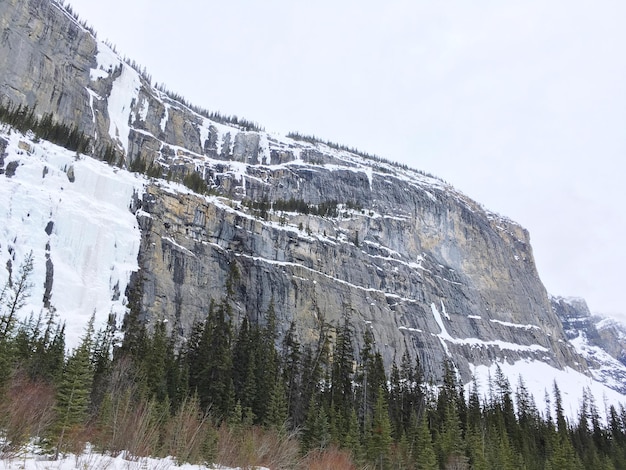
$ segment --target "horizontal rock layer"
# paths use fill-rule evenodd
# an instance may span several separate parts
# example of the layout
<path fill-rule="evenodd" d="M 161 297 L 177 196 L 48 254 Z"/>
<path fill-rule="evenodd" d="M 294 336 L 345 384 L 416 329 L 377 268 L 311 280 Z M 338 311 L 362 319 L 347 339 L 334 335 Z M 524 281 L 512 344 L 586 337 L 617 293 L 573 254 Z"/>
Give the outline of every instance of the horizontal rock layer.
<path fill-rule="evenodd" d="M 370 327 L 387 365 L 407 351 L 419 357 L 428 375 L 438 376 L 443 359 L 451 358 L 466 380 L 470 377 L 472 364 L 490 364 L 498 360 L 539 359 L 558 367 L 586 368 L 585 362 L 568 343 L 536 270 L 527 232 L 517 224 L 490 212 L 442 181 L 402 167 L 330 147 L 252 131 L 200 115 L 166 93 L 150 86 L 149 82 L 51 0 L 7 0 L 0 3 L 1 29 L 0 68 L 5 71 L 0 86 L 2 99 L 34 108 L 38 116 L 51 111 L 57 120 L 76 125 L 93 140 L 94 152 L 110 144 L 122 158 L 117 164 L 131 166 L 140 162 L 160 176 L 180 181 L 195 174 L 212 195 L 199 195 L 157 179 L 134 205 L 141 228 L 140 270 L 135 278 L 143 293 L 142 307 L 145 318 L 169 319 L 175 334 L 187 335 L 193 322 L 205 316 L 211 299 L 229 298 L 239 319 L 243 313 L 259 319 L 273 302 L 283 332 L 294 319 L 303 340 L 314 337 L 323 322 L 336 324 L 349 314 L 358 338 Z M 270 204 L 290 201 L 300 204 L 300 211 L 272 210 Z M 321 216 L 310 213 L 324 206 L 333 209 Z"/>

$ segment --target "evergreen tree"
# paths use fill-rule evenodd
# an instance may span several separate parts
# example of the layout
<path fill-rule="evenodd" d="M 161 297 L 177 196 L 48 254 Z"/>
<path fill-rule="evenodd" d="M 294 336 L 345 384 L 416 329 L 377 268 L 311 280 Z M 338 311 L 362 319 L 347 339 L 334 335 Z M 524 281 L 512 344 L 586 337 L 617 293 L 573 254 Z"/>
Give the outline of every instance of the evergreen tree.
<path fill-rule="evenodd" d="M 219 306 L 215 307 L 212 303 L 200 337 L 196 345 L 197 349 L 189 351 L 189 358 L 194 359 L 189 364 L 189 374 L 190 388 L 198 395 L 202 409 L 206 410 L 210 407 L 217 417 L 226 420 L 232 411 L 235 404 L 234 387 L 232 377 L 232 353 L 231 348 L 230 307 L 223 301 Z"/>
<path fill-rule="evenodd" d="M 6 385 L 16 358 L 15 341 L 17 314 L 24 305 L 29 297 L 32 286 L 30 279 L 33 268 L 33 256 L 31 251 L 20 266 L 16 279 L 11 278 L 11 272 L 8 280 L 0 292 L 0 393 Z"/>
<path fill-rule="evenodd" d="M 253 334 L 249 325 L 248 317 L 244 316 L 240 325 L 233 349 L 233 382 L 235 389 L 236 399 L 240 402 L 242 406 L 252 406 L 253 401 L 253 397 L 248 394 L 254 394 L 255 381 L 254 378 L 254 368 L 255 364 L 253 346 Z M 247 383 L 252 384 L 247 387 Z M 250 390 L 245 389 L 250 388 Z"/>
<path fill-rule="evenodd" d="M 285 425 L 288 416 L 287 411 L 287 404 L 283 381 L 279 378 L 277 378 L 271 393 L 264 424 L 269 427 L 280 429 Z"/>
<path fill-rule="evenodd" d="M 514 406 L 513 405 L 512 392 L 510 384 L 507 378 L 502 371 L 499 364 L 496 364 L 495 387 L 497 408 L 502 417 L 504 427 L 504 431 L 508 433 L 509 438 L 515 441 L 519 441 L 519 437 L 518 432 Z"/>
<path fill-rule="evenodd" d="M 381 469 L 389 468 L 389 463 L 390 447 L 392 442 L 391 431 L 391 424 L 389 419 L 388 406 L 384 390 L 381 387 L 378 392 L 372 420 L 371 428 L 369 430 L 367 442 L 367 455 L 369 460 L 374 464 L 374 468 Z"/>
<path fill-rule="evenodd" d="M 553 389 L 555 408 L 556 420 L 557 426 L 557 430 L 560 434 L 565 435 L 568 433 L 568 429 L 566 421 L 562 404 L 562 399 L 560 391 L 558 385 L 555 380 L 553 383 Z"/>
<path fill-rule="evenodd" d="M 282 360 L 282 364 L 283 378 L 285 386 L 288 409 L 288 413 L 293 425 L 296 426 L 300 424 L 305 403 L 302 402 L 302 397 L 301 388 L 302 384 L 301 369 L 301 348 L 296 335 L 295 326 L 295 322 L 292 320 L 283 341 L 282 351 L 283 355 Z"/>
<path fill-rule="evenodd" d="M 351 451 L 353 456 L 358 460 L 360 460 L 363 452 L 360 440 L 360 433 L 358 420 L 356 412 L 352 407 L 348 420 L 345 434 L 342 437 L 341 446 Z"/>
<path fill-rule="evenodd" d="M 400 388 L 402 396 L 401 411 L 403 421 L 404 429 L 408 436 L 415 433 L 417 424 L 417 420 L 411 420 L 412 415 L 422 415 L 425 410 L 424 394 L 422 388 L 423 375 L 420 364 L 419 357 L 415 357 L 415 365 L 413 366 L 412 361 L 408 353 L 408 349 L 405 344 L 406 350 L 402 357 L 400 368 Z"/>
<path fill-rule="evenodd" d="M 255 345 L 253 348 L 255 352 L 255 366 L 254 370 L 256 387 L 254 399 L 253 410 L 257 418 L 259 423 L 263 423 L 266 419 L 268 408 L 276 381 L 280 374 L 279 365 L 280 367 L 279 357 L 276 347 L 277 331 L 276 320 L 276 316 L 273 302 L 271 302 L 265 316 L 265 324 L 263 328 L 257 329 L 257 333 L 254 341 Z"/>
<path fill-rule="evenodd" d="M 335 346 L 333 353 L 330 393 L 331 422 L 334 428 L 337 437 L 336 441 L 340 442 L 347 431 L 351 411 L 353 406 L 352 375 L 354 361 L 351 326 L 349 322 L 349 318 L 346 314 L 342 327 L 337 330 Z"/>
<path fill-rule="evenodd" d="M 432 436 L 429 429 L 426 414 L 425 412 L 420 419 L 415 438 L 415 442 L 414 446 L 415 450 L 415 462 L 418 470 L 438 470 L 438 464 L 432 440 Z"/>
<path fill-rule="evenodd" d="M 306 451 L 325 448 L 329 443 L 331 438 L 328 420 L 326 413 L 323 406 L 321 406 L 316 396 L 312 396 L 308 407 L 306 419 L 302 434 L 302 442 L 303 450 Z"/>
<path fill-rule="evenodd" d="M 467 449 L 467 455 L 469 459 L 469 465 L 474 470 L 487 470 L 491 467 L 488 464 L 487 455 L 488 453 L 485 433 L 479 428 L 472 426 L 470 426 L 467 431 L 465 440 Z"/>
<path fill-rule="evenodd" d="M 68 434 L 75 434 L 79 432 L 86 421 L 90 404 L 90 397 L 93 375 L 91 360 L 94 316 L 92 316 L 88 326 L 87 331 L 79 346 L 67 360 L 58 388 L 55 407 L 56 421 L 53 430 L 53 437 L 57 454 L 64 451 L 65 439 Z"/>
<path fill-rule="evenodd" d="M 0 320 L 0 337 L 8 337 L 15 324 L 17 312 L 23 308 L 31 294 L 32 284 L 30 279 L 33 269 L 33 255 L 32 250 L 26 257 L 24 261 L 19 268 L 17 277 L 14 281 L 9 277 L 8 285 L 3 291 L 2 299 L 6 298 L 5 302 L 5 311 Z"/>
<path fill-rule="evenodd" d="M 394 359 L 392 364 L 389 383 L 389 412 L 392 428 L 392 434 L 394 441 L 398 441 L 405 431 L 404 426 L 404 415 L 403 404 L 404 392 L 403 385 L 400 378 L 400 372 Z"/>
<path fill-rule="evenodd" d="M 158 403 L 164 403 L 168 397 L 168 379 L 169 367 L 174 356 L 174 352 L 167 333 L 166 324 L 164 321 L 157 321 L 151 336 L 147 337 L 146 342 L 145 351 L 141 359 L 141 369 L 145 378 L 149 398 L 154 397 Z"/>
<path fill-rule="evenodd" d="M 322 318 L 319 324 L 319 328 L 317 342 L 315 346 L 307 345 L 304 351 L 302 362 L 302 369 L 307 372 L 303 375 L 302 400 L 309 405 L 307 408 L 305 421 L 308 420 L 308 411 L 312 400 L 322 400 L 329 377 L 328 374 L 328 367 L 330 363 L 330 352 L 329 325 L 325 323 Z"/>
<path fill-rule="evenodd" d="M 30 376 L 35 379 L 41 379 L 50 382 L 55 382 L 59 377 L 62 372 L 64 363 L 65 347 L 65 324 L 57 324 L 53 311 L 49 312 L 47 318 L 46 327 L 42 335 L 36 338 L 31 359 L 30 358 L 28 367 Z"/>
<path fill-rule="evenodd" d="M 567 433 L 559 432 L 554 434 L 553 452 L 546 463 L 546 467 L 549 467 L 555 470 L 583 470 L 583 467 L 574 449 Z"/>

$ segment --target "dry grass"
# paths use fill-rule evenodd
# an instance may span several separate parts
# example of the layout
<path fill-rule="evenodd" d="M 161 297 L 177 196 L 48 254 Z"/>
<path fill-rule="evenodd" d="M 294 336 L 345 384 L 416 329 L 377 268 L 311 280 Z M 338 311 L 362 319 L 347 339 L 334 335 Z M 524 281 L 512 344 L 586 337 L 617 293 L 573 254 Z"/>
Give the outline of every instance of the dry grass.
<path fill-rule="evenodd" d="M 174 416 L 170 418 L 165 427 L 162 450 L 164 455 L 170 455 L 175 456 L 178 463 L 203 463 L 211 459 L 214 454 L 213 430 L 207 413 L 202 413 L 197 398 L 189 398 L 184 401 Z"/>
<path fill-rule="evenodd" d="M 296 435 L 271 429 L 267 429 L 255 426 L 248 428 L 230 427 L 224 423 L 218 430 L 217 452 L 216 461 L 223 465 L 245 467 L 265 466 L 275 470 L 304 468 L 300 452 L 299 442 Z"/>
<path fill-rule="evenodd" d="M 308 453 L 304 462 L 304 466 L 301 468 L 306 468 L 310 470 L 357 470 L 357 467 L 353 460 L 350 452 L 346 450 L 337 448 L 332 446 L 328 448 L 315 450 Z"/>

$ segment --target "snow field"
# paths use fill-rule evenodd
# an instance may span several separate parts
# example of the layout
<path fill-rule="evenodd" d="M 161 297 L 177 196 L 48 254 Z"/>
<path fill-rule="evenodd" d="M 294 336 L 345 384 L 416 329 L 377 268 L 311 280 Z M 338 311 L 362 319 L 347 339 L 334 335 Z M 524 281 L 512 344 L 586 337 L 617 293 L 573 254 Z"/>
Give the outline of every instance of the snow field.
<path fill-rule="evenodd" d="M 479 388 L 479 396 L 483 397 L 488 394 L 490 378 L 494 379 L 496 375 L 496 370 L 498 366 L 509 381 L 514 397 L 521 376 L 528 392 L 533 396 L 538 410 L 545 415 L 546 405 L 545 401 L 546 391 L 550 398 L 551 415 L 554 419 L 554 406 L 553 383 L 557 384 L 561 393 L 563 410 L 566 416 L 574 421 L 578 421 L 578 416 L 583 400 L 583 395 L 585 388 L 590 392 L 600 417 L 606 419 L 610 405 L 626 404 L 626 397 L 589 377 L 567 366 L 563 371 L 553 367 L 546 363 L 535 360 L 523 360 L 511 363 L 505 361 L 489 366 L 482 365 L 471 368 Z M 467 391 L 472 386 L 471 382 L 465 386 Z"/>
<path fill-rule="evenodd" d="M 11 258 L 14 276 L 32 248 L 33 260 L 32 287 L 27 305 L 20 312 L 22 317 L 45 313 L 43 301 L 47 254 L 53 265 L 53 281 L 51 295 L 51 305 L 61 319 L 66 321 L 66 345 L 71 349 L 77 345 L 92 314 L 96 314 L 96 328 L 104 323 L 110 313 L 116 314 L 120 320 L 125 312 L 125 290 L 132 272 L 138 269 L 137 259 L 140 242 L 140 233 L 136 218 L 128 209 L 134 193 L 142 194 L 145 180 L 134 174 L 118 170 L 88 157 L 77 158 L 76 154 L 49 143 L 36 143 L 14 131 L 10 136 L 3 135 L 9 142 L 5 164 L 18 159 L 19 165 L 13 178 L 0 175 L 0 218 L 5 223 L 0 228 L 0 266 L 4 268 Z M 8 278 L 8 270 L 0 268 L 0 286 L 4 286 Z M 19 148 L 20 142 L 27 144 L 33 150 L 29 153 Z M 67 172 L 74 172 L 74 182 L 70 182 Z"/>
<path fill-rule="evenodd" d="M 82 455 L 68 454 L 56 460 L 51 460 L 46 456 L 39 455 L 31 450 L 11 458 L 0 459 L 0 469 L 13 470 L 74 470 L 78 469 L 101 470 L 143 470 L 147 469 L 156 470 L 209 470 L 241 470 L 239 467 L 235 468 L 216 465 L 207 466 L 203 465 L 178 464 L 174 458 L 168 457 L 159 459 L 146 457 L 127 459 L 124 453 L 114 457 L 93 452 L 88 449 Z M 264 467 L 256 467 L 256 470 L 270 470 Z"/>

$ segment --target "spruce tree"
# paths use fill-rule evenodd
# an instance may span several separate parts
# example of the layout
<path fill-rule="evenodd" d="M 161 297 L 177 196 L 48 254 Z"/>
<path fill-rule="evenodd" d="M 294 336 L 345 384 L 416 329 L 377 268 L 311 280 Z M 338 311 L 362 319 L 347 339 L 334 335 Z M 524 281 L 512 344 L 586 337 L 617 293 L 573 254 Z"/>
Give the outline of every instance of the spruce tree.
<path fill-rule="evenodd" d="M 88 415 L 93 374 L 91 361 L 94 316 L 92 316 L 88 326 L 87 331 L 80 344 L 67 361 L 57 390 L 56 403 L 54 408 L 56 415 L 56 421 L 53 427 L 53 439 L 57 454 L 64 451 L 67 439 L 71 433 L 75 437 L 85 423 Z"/>
<path fill-rule="evenodd" d="M 321 449 L 326 447 L 330 441 L 331 437 L 327 415 L 323 406 L 321 406 L 315 394 L 310 400 L 302 433 L 302 447 L 305 452 L 315 449 Z"/>
<path fill-rule="evenodd" d="M 415 463 L 418 470 L 438 470 L 438 463 L 432 440 L 432 436 L 428 426 L 426 413 L 424 413 L 419 421 L 414 444 Z"/>
<path fill-rule="evenodd" d="M 547 465 L 556 470 L 583 470 L 583 467 L 574 449 L 567 433 L 558 432 L 554 434 L 553 451 L 548 460 Z"/>
<path fill-rule="evenodd" d="M 168 394 L 168 382 L 167 384 L 169 359 L 174 357 L 174 353 L 169 340 L 165 321 L 157 321 L 154 327 L 154 331 L 147 339 L 145 352 L 142 356 L 141 365 L 142 374 L 145 378 L 148 393 L 149 397 L 153 397 L 160 403 L 164 403 Z"/>
<path fill-rule="evenodd" d="M 209 314 L 204 324 L 201 336 L 196 346 L 197 350 L 190 351 L 190 356 L 195 361 L 190 364 L 190 389 L 197 393 L 203 410 L 210 408 L 219 419 L 227 419 L 232 411 L 236 402 L 234 394 L 234 386 L 232 376 L 232 353 L 231 346 L 230 307 L 223 301 L 219 306 L 215 307 L 212 302 L 209 310 Z"/>
<path fill-rule="evenodd" d="M 279 357 L 276 348 L 277 331 L 276 318 L 273 302 L 271 302 L 265 316 L 265 324 L 263 328 L 258 328 L 255 338 L 253 348 L 255 352 L 255 366 L 254 370 L 256 386 L 253 408 L 254 412 L 260 424 L 266 420 L 267 409 L 276 380 L 280 373 L 279 368 Z"/>
<path fill-rule="evenodd" d="M 0 308 L 4 307 L 4 311 L 2 317 L 0 317 L 0 338 L 7 338 L 14 327 L 17 319 L 17 314 L 25 305 L 30 296 L 33 285 L 30 279 L 33 269 L 33 253 L 31 251 L 20 266 L 15 280 L 9 279 L 7 285 L 3 290 L 0 299 L 5 302 L 4 306 L 0 305 Z"/>
<path fill-rule="evenodd" d="M 302 403 L 302 397 L 301 388 L 302 384 L 301 369 L 301 349 L 296 334 L 294 321 L 292 321 L 283 340 L 282 353 L 282 372 L 285 385 L 286 394 L 288 409 L 288 413 L 293 425 L 297 426 L 299 425 L 305 403 Z"/>
<path fill-rule="evenodd" d="M 360 433 L 358 420 L 356 412 L 354 408 L 352 408 L 348 419 L 346 431 L 341 442 L 341 446 L 351 451 L 356 460 L 360 460 L 363 452 L 360 440 Z"/>
<path fill-rule="evenodd" d="M 24 306 L 31 293 L 32 284 L 30 280 L 31 274 L 33 270 L 33 256 L 31 251 L 20 266 L 15 280 L 10 276 L 0 292 L 0 393 L 6 385 L 16 358 L 15 350 L 16 346 L 15 340 L 17 319 L 17 314 Z"/>
<path fill-rule="evenodd" d="M 50 382 L 55 382 L 59 377 L 62 372 L 64 363 L 65 347 L 65 324 L 57 324 L 53 311 L 49 312 L 47 316 L 46 327 L 42 335 L 35 339 L 32 356 L 28 362 L 28 367 L 29 375 L 35 379 L 41 379 Z"/>
<path fill-rule="evenodd" d="M 281 378 L 277 378 L 271 393 L 268 405 L 264 423 L 266 426 L 277 429 L 282 429 L 285 425 L 288 416 L 287 411 L 287 404 L 283 382 Z"/>
<path fill-rule="evenodd" d="M 384 390 L 380 387 L 378 392 L 373 414 L 371 426 L 369 430 L 367 442 L 367 453 L 368 459 L 373 463 L 374 468 L 381 469 L 389 468 L 389 463 L 390 447 L 392 442 L 391 431 L 391 424 L 389 418 L 387 401 Z"/>
<path fill-rule="evenodd" d="M 343 324 L 337 331 L 335 346 L 333 353 L 333 359 L 331 371 L 330 403 L 331 413 L 331 420 L 338 443 L 342 440 L 344 434 L 346 433 L 350 415 L 354 400 L 352 386 L 353 380 L 352 373 L 354 358 L 351 327 L 348 316 L 346 314 Z"/>

